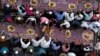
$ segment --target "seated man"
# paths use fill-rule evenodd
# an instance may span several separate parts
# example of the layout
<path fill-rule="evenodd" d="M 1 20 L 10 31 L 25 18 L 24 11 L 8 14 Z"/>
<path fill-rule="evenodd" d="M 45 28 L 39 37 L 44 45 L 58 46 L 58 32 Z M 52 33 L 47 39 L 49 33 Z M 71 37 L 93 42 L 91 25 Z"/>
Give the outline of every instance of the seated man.
<path fill-rule="evenodd" d="M 40 44 L 41 47 L 44 48 L 49 48 L 50 46 L 51 41 L 51 37 L 44 35 L 46 36 L 41 37 L 43 38 Z M 47 36 L 49 40 L 47 42 L 46 38 Z"/>

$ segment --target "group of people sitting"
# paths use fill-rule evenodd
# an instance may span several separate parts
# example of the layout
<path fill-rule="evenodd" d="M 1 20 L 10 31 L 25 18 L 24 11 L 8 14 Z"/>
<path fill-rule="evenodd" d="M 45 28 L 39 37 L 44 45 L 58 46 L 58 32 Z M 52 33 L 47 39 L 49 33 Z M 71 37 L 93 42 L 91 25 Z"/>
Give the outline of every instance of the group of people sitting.
<path fill-rule="evenodd" d="M 44 36 L 39 36 L 39 34 L 35 33 L 33 37 L 31 38 L 33 39 L 26 39 L 24 38 L 19 34 L 17 32 L 15 36 L 11 35 L 6 32 L 2 30 L 0 32 L 0 55 L 3 56 L 83 56 L 90 55 L 88 56 L 94 55 L 93 53 L 93 49 L 94 49 L 92 44 L 88 44 L 80 43 L 74 41 L 70 43 L 66 42 L 67 43 L 64 43 L 56 39 L 57 38 L 52 39 L 52 37 L 48 35 L 44 34 L 42 35 Z"/>
<path fill-rule="evenodd" d="M 84 29 L 89 29 L 93 30 L 96 34 L 97 33 L 100 27 L 100 14 L 95 12 L 94 10 L 86 12 L 81 10 L 77 12 L 72 11 L 68 12 L 60 10 L 56 11 L 50 10 L 38 11 L 40 10 L 35 9 L 29 5 L 19 5 L 15 8 L 12 8 L 12 6 L 8 4 L 4 4 L 3 8 L 2 9 L 4 15 L 2 16 L 0 16 L 3 19 L 0 19 L 2 22 L 6 22 L 18 24 L 22 24 L 22 25 L 26 23 L 29 25 L 35 26 L 36 24 L 48 26 L 51 28 L 54 26 L 56 26 L 58 28 L 64 29 L 68 29 L 72 27 L 72 28 L 76 29 L 82 27 Z M 0 35 L 0 55 L 5 56 L 30 56 L 28 55 L 33 56 L 61 56 L 59 55 L 64 56 L 89 56 L 87 55 L 91 56 L 91 55 L 95 56 L 92 51 L 93 51 L 94 48 L 93 47 L 91 44 L 82 44 L 84 43 L 79 44 L 73 41 L 74 42 L 68 43 L 62 43 L 62 42 L 55 39 L 51 39 L 53 38 L 49 35 L 45 34 L 43 36 L 39 36 L 39 34 L 34 34 L 33 38 L 31 39 L 27 39 L 21 38 L 23 37 L 19 35 L 21 34 L 17 34 L 17 36 L 13 36 L 8 34 L 8 33 L 1 30 Z"/>
<path fill-rule="evenodd" d="M 73 28 L 77 28 L 82 27 L 84 29 L 90 29 L 94 31 L 96 33 L 97 33 L 99 28 L 100 28 L 100 16 L 99 12 L 98 12 L 95 10 L 87 11 L 87 12 L 80 10 L 77 12 L 72 11 L 72 10 L 68 12 L 66 11 L 59 10 L 55 11 L 56 10 L 52 11 L 54 10 L 45 10 L 41 11 L 43 10 L 39 11 L 38 9 L 35 9 L 31 6 L 29 4 L 25 5 L 17 5 L 17 6 L 16 8 L 12 8 L 12 6 L 8 4 L 4 4 L 2 11 L 3 9 L 3 15 L 4 13 L 3 19 L 0 19 L 5 21 L 7 22 L 14 23 L 14 22 L 18 24 L 23 24 L 25 23 L 29 24 L 31 23 L 33 27 L 35 24 L 40 24 L 40 25 L 42 24 L 49 25 L 49 27 L 56 26 L 58 28 L 62 28 L 67 29 L 71 27 Z M 12 16 L 13 15 L 15 16 Z"/>

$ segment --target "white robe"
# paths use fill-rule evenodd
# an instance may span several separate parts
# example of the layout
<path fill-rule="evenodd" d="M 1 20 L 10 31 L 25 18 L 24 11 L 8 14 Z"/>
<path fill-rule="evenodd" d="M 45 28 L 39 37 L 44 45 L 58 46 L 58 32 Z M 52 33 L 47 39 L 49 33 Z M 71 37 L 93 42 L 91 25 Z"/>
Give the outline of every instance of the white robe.
<path fill-rule="evenodd" d="M 89 28 L 89 23 L 86 21 L 82 21 L 81 27 Z"/>
<path fill-rule="evenodd" d="M 26 48 L 31 44 L 30 40 L 29 42 L 25 44 L 22 40 L 22 38 L 20 40 L 21 46 L 22 48 Z"/>
<path fill-rule="evenodd" d="M 18 12 L 20 15 L 25 16 L 26 14 L 26 12 L 23 13 L 20 8 L 21 6 L 20 4 L 18 7 L 17 5 Z M 23 6 L 22 8 L 25 10 L 25 8 Z"/>
<path fill-rule="evenodd" d="M 91 48 L 89 46 L 83 48 L 84 51 L 89 51 L 87 52 L 91 51 Z"/>
<path fill-rule="evenodd" d="M 36 23 L 36 18 L 31 16 L 31 17 L 28 18 L 27 21 L 31 21 Z"/>
<path fill-rule="evenodd" d="M 61 23 L 60 26 L 61 28 L 64 24 L 66 27 L 67 28 L 71 27 L 70 26 L 70 24 L 65 18 L 64 23 Z"/>
<path fill-rule="evenodd" d="M 65 20 L 66 19 L 69 21 L 73 21 L 75 19 L 74 14 L 72 11 L 71 14 L 66 12 L 64 12 L 65 16 Z"/>
<path fill-rule="evenodd" d="M 43 40 L 41 41 L 40 46 L 43 48 L 49 48 L 51 41 L 51 37 L 49 37 L 49 41 L 46 41 L 44 36 L 43 35 Z"/>
<path fill-rule="evenodd" d="M 51 45 L 52 43 L 52 49 L 54 50 L 58 50 L 60 47 L 60 45 L 57 46 L 56 44 L 52 42 Z"/>
<path fill-rule="evenodd" d="M 75 15 L 75 19 L 78 20 L 82 20 L 84 16 L 81 14 L 77 15 Z"/>
<path fill-rule="evenodd" d="M 96 33 L 97 33 L 100 27 L 100 23 L 98 22 L 92 22 L 89 26 L 89 28 L 95 32 Z"/>
<path fill-rule="evenodd" d="M 88 15 L 84 10 L 83 13 L 85 16 L 85 18 L 83 19 L 87 20 L 91 20 L 93 16 L 93 11 L 91 11 Z"/>
<path fill-rule="evenodd" d="M 35 40 L 33 37 L 32 41 L 32 45 L 36 47 L 38 47 L 43 39 L 44 38 L 42 38 L 38 40 Z"/>

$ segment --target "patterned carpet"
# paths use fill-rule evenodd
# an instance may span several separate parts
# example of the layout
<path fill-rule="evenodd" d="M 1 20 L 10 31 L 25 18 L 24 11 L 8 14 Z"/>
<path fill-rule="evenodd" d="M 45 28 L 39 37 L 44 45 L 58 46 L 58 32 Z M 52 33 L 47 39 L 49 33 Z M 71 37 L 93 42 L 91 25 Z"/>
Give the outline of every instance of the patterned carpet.
<path fill-rule="evenodd" d="M 70 29 L 71 33 L 72 33 L 70 38 L 68 40 L 65 36 L 65 31 L 67 30 L 61 30 L 63 31 L 58 30 L 55 26 L 54 30 L 52 39 L 53 37 L 53 39 L 56 38 L 61 41 L 64 42 L 71 42 L 77 40 L 79 41 L 77 42 L 81 42 L 80 43 L 85 41 L 82 39 L 82 34 L 83 30 L 81 28 L 77 29 Z M 28 35 L 26 32 L 28 28 L 29 29 L 31 28 L 26 26 L 28 25 L 19 25 L 8 23 L 0 23 L 0 29 L 5 31 L 8 32 L 7 28 L 8 25 L 14 25 L 16 29 L 15 32 L 9 32 L 11 35 L 16 35 L 16 33 L 18 33 L 24 38 L 29 38 L 29 39 L 33 37 L 32 35 Z M 39 25 L 36 25 L 36 26 L 33 30 L 39 34 L 40 35 L 44 34 L 43 33 L 42 34 L 41 29 Z"/>
<path fill-rule="evenodd" d="M 90 10 L 94 8 L 95 10 L 98 6 L 98 2 L 95 1 L 97 0 L 50 0 L 53 1 L 56 3 L 56 7 L 54 8 L 49 8 L 48 3 L 47 1 L 46 3 L 44 2 L 49 0 L 36 0 L 38 1 L 38 5 L 34 7 L 37 8 L 39 10 L 44 9 L 48 9 L 59 10 L 57 9 L 61 8 L 61 10 L 70 10 L 68 8 L 68 4 L 72 3 L 76 4 L 77 8 L 73 10 L 76 11 L 79 9 L 86 10 Z M 15 9 L 16 7 L 16 5 L 23 4 L 29 4 L 30 2 L 30 0 L 16 0 L 17 2 L 14 6 Z M 85 9 L 84 6 L 85 3 L 91 3 L 92 4 L 92 8 L 88 9 Z M 7 3 L 9 2 L 6 0 L 1 0 L 2 3 L 0 4 Z"/>
<path fill-rule="evenodd" d="M 73 11 L 78 11 L 76 10 L 81 9 L 86 10 L 88 9 L 85 9 L 84 6 L 85 3 L 91 3 L 92 5 L 93 6 L 89 9 L 88 10 L 91 10 L 91 9 L 95 8 L 95 10 L 98 6 L 97 7 L 98 3 L 98 2 L 94 0 L 87 0 L 89 1 L 85 0 L 84 1 L 82 0 L 51 0 L 54 1 L 56 3 L 56 7 L 54 8 L 49 8 L 48 3 L 48 2 L 46 3 L 44 2 L 48 0 L 46 0 L 36 0 L 38 1 L 38 5 L 35 7 L 40 10 L 43 9 L 51 9 L 56 10 L 60 8 L 62 9 L 60 10 L 68 10 L 69 12 L 68 5 L 68 4 L 73 3 L 78 7 Z M 78 40 L 80 41 L 78 42 L 84 42 L 84 40 L 82 40 L 82 34 L 81 34 L 83 30 L 81 29 L 71 29 L 72 34 L 71 38 L 66 41 L 69 42 L 70 42 L 77 39 Z M 29 29 L 24 25 L 25 26 L 19 25 L 14 25 L 16 26 L 16 30 L 15 33 L 11 33 L 11 34 L 15 34 L 18 33 L 22 34 L 24 38 L 29 38 L 33 37 L 26 34 L 26 30 Z M 64 29 L 61 33 L 58 29 L 54 28 L 54 34 L 53 38 L 56 38 L 63 42 L 66 42 L 65 38 L 66 40 L 65 35 L 65 31 Z M 30 2 L 30 0 L 17 0 L 17 2 L 14 6 L 13 8 L 17 8 L 15 7 L 19 4 L 29 4 Z M 1 23 L 1 29 L 7 31 L 7 25 L 10 25 L 7 23 Z M 36 28 L 34 30 L 40 34 L 41 35 L 42 35 L 41 30 L 38 25 L 37 27 L 36 25 Z M 1 0 L 2 3 L 0 4 L 7 3 L 9 2 L 6 0 Z"/>

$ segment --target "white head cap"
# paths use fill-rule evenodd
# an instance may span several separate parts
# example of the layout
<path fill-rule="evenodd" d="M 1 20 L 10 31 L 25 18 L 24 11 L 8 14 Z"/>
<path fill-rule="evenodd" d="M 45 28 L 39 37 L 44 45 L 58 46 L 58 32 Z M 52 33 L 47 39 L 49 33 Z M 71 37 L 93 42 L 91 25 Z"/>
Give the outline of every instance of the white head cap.
<path fill-rule="evenodd" d="M 46 21 L 45 24 L 48 24 L 50 22 Z"/>
<path fill-rule="evenodd" d="M 68 55 L 66 56 L 76 56 L 76 54 L 72 52 L 70 52 L 66 54 Z"/>
<path fill-rule="evenodd" d="M 4 54 L 8 53 L 6 52 L 8 51 L 3 51 Z"/>
<path fill-rule="evenodd" d="M 5 5 L 8 7 L 10 7 L 10 5 L 8 4 Z"/>
<path fill-rule="evenodd" d="M 15 54 L 18 54 L 19 52 L 20 51 L 15 51 Z"/>
<path fill-rule="evenodd" d="M 41 12 L 37 11 L 36 10 L 36 14 L 39 14 Z"/>
<path fill-rule="evenodd" d="M 51 11 L 49 11 L 49 14 L 53 14 L 53 12 Z"/>
<path fill-rule="evenodd" d="M 5 36 L 1 36 L 1 39 L 5 39 Z"/>
<path fill-rule="evenodd" d="M 33 10 L 33 7 L 28 8 L 31 10 Z"/>
<path fill-rule="evenodd" d="M 33 49 L 30 49 L 30 52 L 33 52 Z"/>
<path fill-rule="evenodd" d="M 23 19 L 21 17 L 17 17 L 18 21 L 19 20 Z"/>
<path fill-rule="evenodd" d="M 100 17 L 100 14 L 96 14 L 97 17 Z"/>

